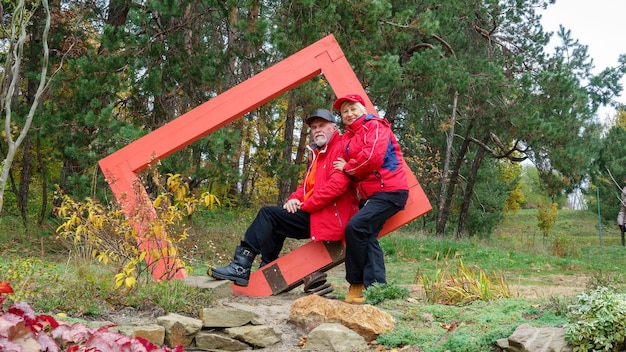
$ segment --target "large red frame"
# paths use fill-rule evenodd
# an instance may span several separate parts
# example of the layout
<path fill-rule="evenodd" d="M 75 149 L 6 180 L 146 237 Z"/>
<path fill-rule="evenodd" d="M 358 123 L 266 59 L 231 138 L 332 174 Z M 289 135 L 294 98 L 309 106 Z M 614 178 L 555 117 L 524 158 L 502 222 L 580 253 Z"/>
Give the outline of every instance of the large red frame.
<path fill-rule="evenodd" d="M 183 266 L 176 258 L 175 248 L 163 239 L 145 241 L 141 239 L 147 232 L 149 222 L 157 218 L 156 212 L 137 173 L 147 168 L 152 161 L 163 159 L 293 88 L 320 74 L 324 75 L 337 97 L 354 92 L 363 96 L 369 111 L 376 111 L 333 35 L 329 35 L 324 38 L 218 96 L 206 102 L 154 131 L 100 160 L 99 165 L 114 195 L 120 203 L 127 218 L 132 222 L 137 234 L 139 248 L 149 251 L 146 260 L 156 280 L 182 278 L 187 276 Z M 259 296 L 274 294 L 297 285 L 303 277 L 315 271 L 341 263 L 343 252 L 341 245 L 337 255 L 326 255 L 334 251 L 323 244 L 310 242 L 285 256 L 279 277 L 282 283 L 275 288 L 271 278 L 263 280 L 261 270 L 253 273 L 248 288 L 232 287 L 236 294 Z M 386 234 L 431 210 L 431 206 L 412 172 L 409 169 L 410 199 L 405 210 L 397 214 L 388 221 L 381 235 Z"/>

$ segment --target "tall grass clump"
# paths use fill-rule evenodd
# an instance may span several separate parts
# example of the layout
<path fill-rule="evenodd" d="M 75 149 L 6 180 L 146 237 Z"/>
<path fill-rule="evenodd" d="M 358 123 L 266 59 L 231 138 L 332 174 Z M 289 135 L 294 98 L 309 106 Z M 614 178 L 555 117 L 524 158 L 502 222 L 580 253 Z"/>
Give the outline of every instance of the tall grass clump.
<path fill-rule="evenodd" d="M 567 257 L 581 257 L 582 253 L 578 244 L 576 240 L 573 236 L 566 234 L 562 232 L 559 232 L 553 236 L 551 249 L 554 256 L 562 258 Z"/>
<path fill-rule="evenodd" d="M 446 257 L 441 263 L 437 260 L 438 268 L 431 274 L 422 274 L 418 272 L 415 282 L 419 282 L 423 285 L 427 299 L 430 303 L 437 304 L 454 305 L 465 304 L 478 300 L 489 300 L 513 297 L 504 275 L 495 273 L 490 276 L 481 269 L 475 266 L 466 266 L 460 258 L 454 258 L 454 260 L 450 260 Z"/>

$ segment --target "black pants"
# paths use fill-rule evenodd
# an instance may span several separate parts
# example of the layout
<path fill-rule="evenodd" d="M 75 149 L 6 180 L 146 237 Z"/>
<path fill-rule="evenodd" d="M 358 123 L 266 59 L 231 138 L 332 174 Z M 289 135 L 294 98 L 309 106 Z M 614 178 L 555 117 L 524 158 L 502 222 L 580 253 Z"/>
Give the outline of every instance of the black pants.
<path fill-rule="evenodd" d="M 287 237 L 298 239 L 306 239 L 310 238 L 310 214 L 300 210 L 295 213 L 290 213 L 281 206 L 265 206 L 260 209 L 256 217 L 247 230 L 244 236 L 245 246 L 249 247 L 256 255 L 260 254 L 263 262 L 268 263 L 277 259 L 283 246 L 284 241 Z"/>
<path fill-rule="evenodd" d="M 368 287 L 375 283 L 386 284 L 386 273 L 384 261 L 384 255 L 377 238 L 385 223 L 389 218 L 404 208 L 408 198 L 408 191 L 399 191 L 395 192 L 383 192 L 372 195 L 368 200 L 361 204 L 360 210 L 349 221 L 345 232 L 346 248 L 345 264 L 346 272 L 346 280 L 351 284 L 363 284 Z"/>

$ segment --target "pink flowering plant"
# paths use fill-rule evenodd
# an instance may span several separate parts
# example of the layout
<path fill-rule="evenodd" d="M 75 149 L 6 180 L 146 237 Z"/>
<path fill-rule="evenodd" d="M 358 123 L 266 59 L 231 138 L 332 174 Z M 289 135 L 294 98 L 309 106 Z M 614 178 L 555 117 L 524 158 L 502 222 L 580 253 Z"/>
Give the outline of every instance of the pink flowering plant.
<path fill-rule="evenodd" d="M 56 321 L 52 316 L 41 314 L 37 315 L 27 303 L 21 302 L 12 304 L 5 310 L 4 303 L 7 294 L 14 293 L 8 282 L 0 282 L 0 350 L 10 352 L 32 351 L 51 352 L 65 351 L 70 352 L 126 351 L 141 352 L 184 352 L 183 348 L 179 345 L 174 350 L 167 347 L 159 347 L 147 340 L 139 337 L 133 338 L 116 333 L 107 331 L 112 325 L 104 326 L 97 328 L 90 328 L 77 322 L 71 325 Z"/>

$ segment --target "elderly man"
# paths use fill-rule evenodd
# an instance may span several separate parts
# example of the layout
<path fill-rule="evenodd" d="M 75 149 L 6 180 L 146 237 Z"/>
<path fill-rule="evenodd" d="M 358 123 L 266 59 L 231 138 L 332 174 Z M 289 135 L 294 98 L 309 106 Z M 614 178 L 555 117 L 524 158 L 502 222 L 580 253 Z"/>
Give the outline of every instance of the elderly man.
<path fill-rule="evenodd" d="M 207 274 L 215 279 L 232 280 L 236 285 L 247 286 L 253 261 L 257 255 L 261 254 L 261 266 L 277 259 L 282 248 L 285 238 L 310 239 L 316 241 L 338 241 L 343 239 L 346 225 L 351 216 L 358 211 L 358 201 L 354 185 L 344 173 L 333 168 L 333 161 L 344 154 L 341 139 L 333 114 L 327 110 L 317 110 L 305 120 L 310 128 L 312 142 L 308 147 L 310 154 L 309 166 L 301 184 L 288 198 L 283 206 L 266 206 L 261 208 L 254 220 L 248 228 L 240 245 L 236 248 L 232 262 L 225 267 L 209 268 Z"/>

